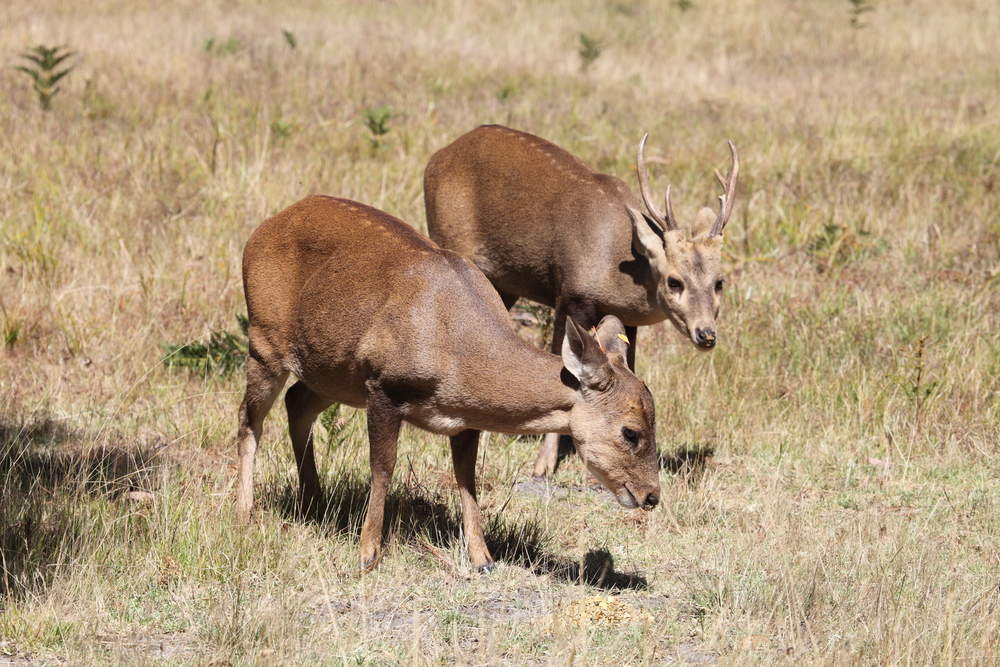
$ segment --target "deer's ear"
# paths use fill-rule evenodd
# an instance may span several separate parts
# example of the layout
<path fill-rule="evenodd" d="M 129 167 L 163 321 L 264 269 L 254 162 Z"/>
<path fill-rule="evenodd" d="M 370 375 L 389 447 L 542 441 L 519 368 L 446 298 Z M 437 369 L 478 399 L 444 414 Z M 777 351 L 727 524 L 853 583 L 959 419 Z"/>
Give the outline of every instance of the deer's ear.
<path fill-rule="evenodd" d="M 708 232 L 712 227 L 716 220 L 716 213 L 710 208 L 704 207 L 697 213 L 692 230 L 692 237 L 698 237 Z"/>
<path fill-rule="evenodd" d="M 601 349 L 599 342 L 584 329 L 575 323 L 571 317 L 566 318 L 565 335 L 562 348 L 562 357 L 564 366 L 572 375 L 578 379 L 583 387 L 594 388 L 601 386 L 607 379 L 609 375 L 608 358 Z"/>
<path fill-rule="evenodd" d="M 623 324 L 616 316 L 608 315 L 603 318 L 596 328 L 596 337 L 609 360 L 615 360 L 625 364 L 629 345 Z"/>
<path fill-rule="evenodd" d="M 655 257 L 663 254 L 663 231 L 640 212 L 630 207 L 626 207 L 632 222 L 632 241 L 634 250 L 651 261 Z"/>

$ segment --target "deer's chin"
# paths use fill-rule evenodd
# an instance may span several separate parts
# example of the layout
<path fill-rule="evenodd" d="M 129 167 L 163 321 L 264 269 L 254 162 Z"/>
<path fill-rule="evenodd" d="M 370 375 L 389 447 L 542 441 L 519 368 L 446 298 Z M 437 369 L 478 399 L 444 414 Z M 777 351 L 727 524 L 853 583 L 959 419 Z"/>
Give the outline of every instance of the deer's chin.
<path fill-rule="evenodd" d="M 609 482 L 605 476 L 588 463 L 586 463 L 587 469 L 605 488 L 615 495 L 616 500 L 623 506 L 630 509 L 634 509 L 640 506 L 638 502 L 631 492 L 623 485 L 617 489 Z"/>
<path fill-rule="evenodd" d="M 631 509 L 635 509 L 640 506 L 638 502 L 631 492 L 624 486 L 623 487 L 616 496 L 616 498 L 621 506 Z"/>

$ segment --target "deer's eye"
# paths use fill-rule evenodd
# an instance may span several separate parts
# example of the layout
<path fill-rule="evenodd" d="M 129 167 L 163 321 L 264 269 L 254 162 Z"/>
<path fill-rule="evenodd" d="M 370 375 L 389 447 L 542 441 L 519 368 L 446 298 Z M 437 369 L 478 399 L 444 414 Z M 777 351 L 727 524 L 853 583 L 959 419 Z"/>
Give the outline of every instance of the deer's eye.
<path fill-rule="evenodd" d="M 639 433 L 636 431 L 628 427 L 622 427 L 622 436 L 629 444 L 633 448 L 637 446 L 639 441 Z"/>
<path fill-rule="evenodd" d="M 668 277 L 667 284 L 669 289 L 676 294 L 680 294 L 684 290 L 684 286 L 682 282 L 678 279 L 674 277 Z"/>
<path fill-rule="evenodd" d="M 715 287 L 715 291 L 720 294 L 723 290 L 724 284 L 724 280 L 720 279 L 716 282 Z"/>

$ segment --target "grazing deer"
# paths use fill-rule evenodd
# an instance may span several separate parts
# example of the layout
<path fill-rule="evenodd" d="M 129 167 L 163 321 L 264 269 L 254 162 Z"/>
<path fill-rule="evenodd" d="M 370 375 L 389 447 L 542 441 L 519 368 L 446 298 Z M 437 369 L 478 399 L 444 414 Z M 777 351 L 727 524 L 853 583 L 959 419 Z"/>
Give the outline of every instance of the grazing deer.
<path fill-rule="evenodd" d="M 639 145 L 637 164 L 640 192 L 650 216 L 643 215 L 630 189 L 618 178 L 596 172 L 572 154 L 536 136 L 493 124 L 476 128 L 433 155 L 425 171 L 424 187 L 429 235 L 435 242 L 472 260 L 493 284 L 508 310 L 521 296 L 555 308 L 552 352 L 559 354 L 569 318 L 586 328 L 593 326 L 605 315 L 614 315 L 624 323 L 629 344 L 626 361 L 633 371 L 637 326 L 669 320 L 701 350 L 710 350 L 716 345 L 716 323 L 723 286 L 720 264 L 723 231 L 732 212 L 740 164 L 733 142 L 729 142 L 733 164 L 726 180 L 716 171 L 723 188 L 719 213 L 703 207 L 695 218 L 691 239 L 677 225 L 667 187 L 665 215 L 653 204 L 643 152 L 646 138 Z M 552 472 L 557 462 L 558 434 L 547 435 L 533 473 L 540 477 Z"/>
<path fill-rule="evenodd" d="M 298 379 L 285 395 L 291 437 L 299 472 L 302 508 L 309 509 L 320 492 L 310 428 L 319 414 L 335 402 L 367 409 L 372 489 L 360 540 L 361 565 L 368 570 L 380 560 L 385 497 L 396 461 L 398 431 L 403 421 L 450 438 L 455 475 L 461 497 L 464 533 L 470 560 L 482 572 L 494 565 L 485 542 L 476 498 L 475 467 L 480 429 L 515 434 L 559 433 L 572 435 L 589 470 L 625 505 L 650 509 L 660 500 L 653 400 L 646 386 L 627 368 L 623 326 L 614 316 L 602 320 L 594 335 L 572 322 L 565 326 L 561 357 L 535 348 L 518 337 L 495 290 L 469 260 L 438 246 L 403 222 L 373 208 L 342 199 L 312 195 L 263 222 L 246 242 L 242 273 L 250 323 L 246 394 L 239 411 L 237 517 L 249 522 L 253 503 L 253 465 L 263 421 L 290 374 Z"/>

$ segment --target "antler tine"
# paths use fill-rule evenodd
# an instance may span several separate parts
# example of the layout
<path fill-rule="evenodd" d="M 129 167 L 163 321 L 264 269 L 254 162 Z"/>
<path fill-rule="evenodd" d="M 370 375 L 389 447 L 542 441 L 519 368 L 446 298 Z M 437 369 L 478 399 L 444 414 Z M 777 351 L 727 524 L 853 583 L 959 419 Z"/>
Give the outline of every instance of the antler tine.
<path fill-rule="evenodd" d="M 667 204 L 667 209 L 668 213 L 666 217 L 656 207 L 653 203 L 649 185 L 649 177 L 644 158 L 644 146 L 648 136 L 648 132 L 643 138 L 640 144 L 637 157 L 637 171 L 641 196 L 650 214 L 657 223 L 663 228 L 669 231 L 677 230 L 676 220 L 674 221 L 668 195 Z"/>
<path fill-rule="evenodd" d="M 732 141 L 728 141 L 732 157 L 732 166 L 725 180 L 717 169 L 715 173 L 723 188 L 724 193 L 720 197 L 720 208 L 718 216 L 708 236 L 720 236 L 731 215 L 734 203 L 739 169 L 739 158 L 735 147 Z"/>
<path fill-rule="evenodd" d="M 678 228 L 672 208 L 671 198 L 670 194 L 671 188 L 669 184 L 666 190 L 665 197 L 666 217 L 669 223 L 671 229 L 675 230 Z"/>

